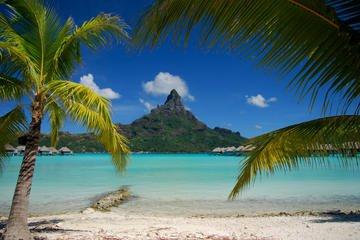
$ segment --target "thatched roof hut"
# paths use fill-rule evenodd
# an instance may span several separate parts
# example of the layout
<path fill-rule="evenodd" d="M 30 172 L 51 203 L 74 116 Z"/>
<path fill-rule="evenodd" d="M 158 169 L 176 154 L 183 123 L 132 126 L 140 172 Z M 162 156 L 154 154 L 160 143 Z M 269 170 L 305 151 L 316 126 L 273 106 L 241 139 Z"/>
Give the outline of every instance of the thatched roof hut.
<path fill-rule="evenodd" d="M 343 149 L 352 150 L 360 150 L 360 142 L 347 142 L 343 144 Z"/>
<path fill-rule="evenodd" d="M 347 142 L 340 144 L 336 145 L 330 144 L 313 144 L 307 147 L 308 150 L 314 152 L 326 152 L 333 153 L 345 151 L 360 151 L 360 142 Z"/>
<path fill-rule="evenodd" d="M 38 148 L 38 152 L 41 154 L 46 154 L 44 155 L 51 154 L 50 152 L 51 152 L 49 148 L 47 146 L 43 146 Z"/>
<path fill-rule="evenodd" d="M 4 144 L 6 145 L 4 147 L 6 152 L 9 153 L 14 153 L 16 151 L 16 147 L 15 149 L 12 145 L 8 144 Z"/>
<path fill-rule="evenodd" d="M 250 152 L 256 149 L 256 147 L 252 145 L 248 145 L 244 146 L 244 147 L 242 151 L 245 152 Z"/>
<path fill-rule="evenodd" d="M 19 145 L 21 146 L 17 146 L 16 149 L 17 153 L 24 153 L 25 151 L 25 146 L 23 145 Z"/>
<path fill-rule="evenodd" d="M 245 147 L 243 146 L 238 146 L 240 147 L 236 148 L 237 153 L 238 152 L 242 152 L 243 151 Z"/>
<path fill-rule="evenodd" d="M 227 147 L 225 150 L 227 151 L 225 152 L 235 152 L 236 151 L 236 147 L 232 146 L 231 147 Z"/>
<path fill-rule="evenodd" d="M 216 148 L 212 150 L 212 152 L 217 153 L 223 152 L 223 149 L 219 147 L 216 147 Z"/>
<path fill-rule="evenodd" d="M 47 149 L 49 149 L 51 154 L 59 154 L 59 151 L 54 147 L 50 147 Z"/>
<path fill-rule="evenodd" d="M 73 153 L 72 150 L 71 150 L 67 147 L 63 147 L 59 149 L 59 152 L 62 154 L 72 154 Z"/>

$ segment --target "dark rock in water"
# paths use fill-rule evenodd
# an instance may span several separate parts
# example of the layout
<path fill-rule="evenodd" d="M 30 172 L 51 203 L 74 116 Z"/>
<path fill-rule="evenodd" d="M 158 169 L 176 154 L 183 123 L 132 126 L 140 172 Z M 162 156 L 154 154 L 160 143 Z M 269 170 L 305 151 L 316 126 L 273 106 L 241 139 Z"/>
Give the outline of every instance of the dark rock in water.
<path fill-rule="evenodd" d="M 101 211 L 110 211 L 111 208 L 114 207 L 118 206 L 131 198 L 130 190 L 126 187 L 119 188 L 121 189 L 106 194 L 94 201 L 94 202 L 91 206 L 93 209 Z"/>

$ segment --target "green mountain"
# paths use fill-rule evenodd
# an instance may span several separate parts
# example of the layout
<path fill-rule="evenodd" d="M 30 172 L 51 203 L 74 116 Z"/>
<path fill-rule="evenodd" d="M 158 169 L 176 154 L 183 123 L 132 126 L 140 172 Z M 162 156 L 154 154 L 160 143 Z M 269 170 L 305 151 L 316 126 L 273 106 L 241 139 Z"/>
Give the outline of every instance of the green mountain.
<path fill-rule="evenodd" d="M 136 120 L 132 124 L 124 125 L 118 124 L 121 131 L 129 138 L 132 151 L 167 152 L 204 152 L 209 151 L 218 146 L 238 146 L 246 140 L 239 132 L 233 132 L 227 129 L 217 127 L 213 129 L 210 128 L 200 121 L 189 111 L 185 108 L 178 93 L 174 90 L 172 90 L 165 103 L 150 111 L 150 113 Z"/>
<path fill-rule="evenodd" d="M 131 150 L 137 152 L 141 151 L 156 152 L 202 152 L 211 151 L 214 147 L 238 146 L 246 140 L 239 132 L 233 132 L 227 129 L 216 127 L 212 129 L 208 127 L 194 116 L 190 111 L 186 110 L 178 93 L 173 89 L 165 102 L 165 104 L 154 109 L 148 114 L 127 125 L 118 124 L 120 131 L 129 138 Z M 73 134 L 66 132 L 60 132 L 59 137 L 58 148 L 65 146 L 69 147 L 73 152 L 103 152 L 104 149 L 100 143 L 96 141 L 95 137 L 91 134 L 86 133 L 82 134 Z M 50 136 L 42 133 L 40 145 L 50 146 Z M 19 138 L 19 144 L 25 144 L 26 136 Z M 16 146 L 17 142 L 12 142 L 10 143 Z"/>

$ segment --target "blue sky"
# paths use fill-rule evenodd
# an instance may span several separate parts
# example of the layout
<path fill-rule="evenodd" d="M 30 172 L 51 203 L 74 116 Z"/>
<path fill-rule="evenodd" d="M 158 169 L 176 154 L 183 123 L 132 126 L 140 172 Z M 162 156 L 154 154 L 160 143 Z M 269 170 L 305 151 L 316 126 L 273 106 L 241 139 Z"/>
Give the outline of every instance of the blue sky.
<path fill-rule="evenodd" d="M 83 63 L 72 76 L 73 81 L 80 82 L 81 77 L 85 76 L 82 81 L 97 86 L 100 93 L 116 98 L 112 100 L 114 122 L 129 123 L 147 113 L 147 108 L 163 103 L 166 97 L 165 91 L 168 86 L 177 86 L 182 93 L 185 105 L 202 121 L 212 127 L 218 126 L 240 131 L 245 137 L 250 137 L 295 123 L 315 118 L 321 116 L 318 110 L 309 113 L 307 101 L 299 103 L 294 93 L 286 90 L 286 81 L 281 81 L 276 72 L 267 69 L 257 68 L 255 63 L 238 55 L 234 55 L 224 52 L 220 49 L 208 50 L 201 49 L 194 38 L 187 48 L 177 47 L 168 42 L 157 48 L 152 50 L 147 49 L 141 52 L 129 51 L 124 45 L 113 45 L 95 52 L 84 50 Z M 77 24 L 94 16 L 100 12 L 105 12 L 120 15 L 130 26 L 134 26 L 142 12 L 151 1 L 147 0 L 126 1 L 122 0 L 77 0 L 73 1 L 65 0 L 59 1 L 52 0 L 52 4 L 64 20 L 69 16 L 73 17 Z M 72 122 L 68 121 L 63 130 L 74 132 L 84 132 L 85 130 Z M 2 103 L 0 114 L 11 108 L 11 104 Z M 47 121 L 44 121 L 43 131 L 47 132 L 49 128 Z"/>

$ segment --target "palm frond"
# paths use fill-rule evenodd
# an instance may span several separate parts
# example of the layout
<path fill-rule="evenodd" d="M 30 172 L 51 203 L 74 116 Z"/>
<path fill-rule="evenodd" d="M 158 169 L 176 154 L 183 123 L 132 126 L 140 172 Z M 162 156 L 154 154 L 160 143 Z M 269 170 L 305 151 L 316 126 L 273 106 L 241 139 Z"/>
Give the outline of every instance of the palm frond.
<path fill-rule="evenodd" d="M 54 78 L 56 79 L 55 76 L 59 79 L 64 79 L 68 78 L 69 74 L 73 71 L 76 65 L 77 64 L 81 63 L 81 50 L 79 42 L 74 42 L 71 44 L 67 43 L 67 41 L 73 33 L 75 26 L 74 20 L 71 17 L 67 19 L 62 28 L 54 45 L 56 45 L 56 50 L 53 55 L 52 60 L 51 70 L 49 71 L 53 73 L 49 78 L 50 80 Z"/>
<path fill-rule="evenodd" d="M 53 81 L 48 84 L 48 92 L 51 98 L 59 99 L 62 102 L 64 110 L 73 120 L 82 124 L 90 130 L 104 146 L 106 150 L 112 154 L 114 163 L 118 170 L 124 170 L 127 162 L 127 158 L 126 156 L 129 151 L 127 144 L 127 139 L 119 133 L 116 125 L 111 121 L 110 102 L 105 98 L 100 96 L 91 89 L 81 84 L 68 81 L 59 81 Z"/>
<path fill-rule="evenodd" d="M 129 40 L 129 36 L 127 32 L 129 26 L 119 17 L 114 15 L 102 13 L 88 21 L 84 22 L 81 26 L 75 29 L 72 35 L 71 34 L 65 43 L 70 44 L 75 41 L 78 41 L 83 44 L 92 49 L 105 46 L 112 40 L 119 40 L 125 42 Z"/>
<path fill-rule="evenodd" d="M 356 31 L 360 32 L 360 23 L 359 25 L 360 19 L 359 14 L 360 2 L 356 0 L 328 0 L 326 3 L 336 11 L 337 15 L 345 25 L 349 26 Z"/>
<path fill-rule="evenodd" d="M 129 150 L 127 146 L 128 142 L 126 138 L 117 131 L 117 127 L 111 122 L 108 121 L 107 117 L 94 110 L 90 108 L 86 104 L 72 101 L 64 101 L 65 109 L 66 113 L 75 121 L 80 123 L 91 131 L 105 148 L 105 150 L 112 154 L 113 162 L 116 168 L 120 171 L 124 171 L 126 167 L 128 158 L 127 157 Z"/>
<path fill-rule="evenodd" d="M 201 45 L 210 47 L 218 46 L 233 52 L 238 52 L 245 56 L 251 57 L 255 56 L 260 65 L 273 68 L 288 76 L 296 76 L 289 82 L 289 87 L 295 89 L 301 99 L 305 96 L 310 96 L 312 106 L 319 97 L 320 88 L 327 93 L 323 99 L 323 111 L 330 111 L 326 106 L 331 106 L 332 100 L 339 96 L 342 100 L 341 112 L 346 112 L 350 106 L 354 106 L 357 114 L 360 110 L 360 51 L 359 16 L 360 12 L 359 1 L 355 0 L 332 1 L 318 0 L 230 0 L 226 1 L 220 0 L 157 0 L 144 15 L 136 28 L 134 40 L 140 47 L 149 45 L 153 46 L 164 41 L 171 35 L 176 42 L 187 41 L 194 28 L 200 31 Z"/>
<path fill-rule="evenodd" d="M 59 80 L 54 80 L 47 85 L 47 91 L 50 96 L 54 96 L 58 98 L 63 102 L 73 101 L 74 102 L 84 103 L 88 107 L 95 110 L 97 112 L 105 119 L 107 123 L 112 121 L 111 120 L 110 105 L 110 101 L 104 97 L 100 96 L 94 91 L 88 87 L 76 82 Z"/>
<path fill-rule="evenodd" d="M 18 99 L 22 97 L 26 88 L 24 82 L 17 79 L 13 77 L 5 75 L 1 73 L 0 74 L 0 100 L 11 100 Z"/>
<path fill-rule="evenodd" d="M 112 161 L 114 165 L 119 172 L 124 172 L 127 166 L 129 158 L 129 155 L 128 155 L 130 151 L 128 147 L 128 141 L 125 136 L 124 136 L 118 132 L 120 132 L 118 128 L 119 127 L 114 124 L 113 124 L 108 128 L 100 131 L 97 135 L 98 140 L 103 144 L 106 150 L 112 154 Z"/>
<path fill-rule="evenodd" d="M 7 41 L 0 41 L 0 52 L 1 68 L 6 68 L 6 72 L 2 71 L 4 73 L 6 73 L 9 68 L 9 64 L 10 66 L 11 72 L 15 72 L 16 71 L 20 72 L 23 76 L 29 79 L 31 79 L 35 77 L 36 69 L 36 64 L 35 66 L 29 57 L 19 46 Z"/>
<path fill-rule="evenodd" d="M 13 139 L 15 139 L 19 134 L 20 133 L 24 132 L 26 128 L 26 119 L 22 109 L 19 105 L 4 115 L 0 117 L 0 168 L 0 172 L 1 174 L 3 160 L 7 157 L 5 149 L 5 144 L 6 144 Z"/>
<path fill-rule="evenodd" d="M 53 100 L 48 102 L 45 107 L 45 112 L 48 112 L 50 121 L 51 129 L 50 137 L 51 141 L 51 146 L 56 147 L 57 144 L 59 139 L 59 132 L 63 125 L 66 115 L 65 111 Z"/>
<path fill-rule="evenodd" d="M 256 149 L 246 158 L 242 164 L 239 177 L 229 197 L 234 198 L 247 186 L 254 180 L 256 176 L 264 172 L 272 174 L 277 171 L 282 170 L 290 170 L 294 168 L 298 168 L 301 164 L 318 165 L 331 163 L 331 159 L 327 158 L 329 150 L 338 153 L 337 157 L 341 160 L 342 166 L 351 167 L 358 167 L 359 163 L 359 156 L 356 156 L 356 149 L 360 143 L 360 116 L 352 115 L 345 115 L 343 116 L 338 116 L 322 118 L 294 125 L 250 139 L 249 144 L 256 146 Z M 349 157 L 349 153 L 353 153 L 355 157 Z"/>
<path fill-rule="evenodd" d="M 80 46 L 84 45 L 94 50 L 109 44 L 112 40 L 124 42 L 128 42 L 130 37 L 127 32 L 129 28 L 128 26 L 120 17 L 102 13 L 88 21 L 84 22 L 80 27 L 75 26 L 72 18 L 69 18 L 66 22 L 62 30 L 62 35 L 59 35 L 58 42 L 59 47 L 54 55 L 53 61 L 55 69 L 58 71 L 60 76 L 64 76 L 73 70 L 74 66 L 81 61 L 81 52 Z"/>

